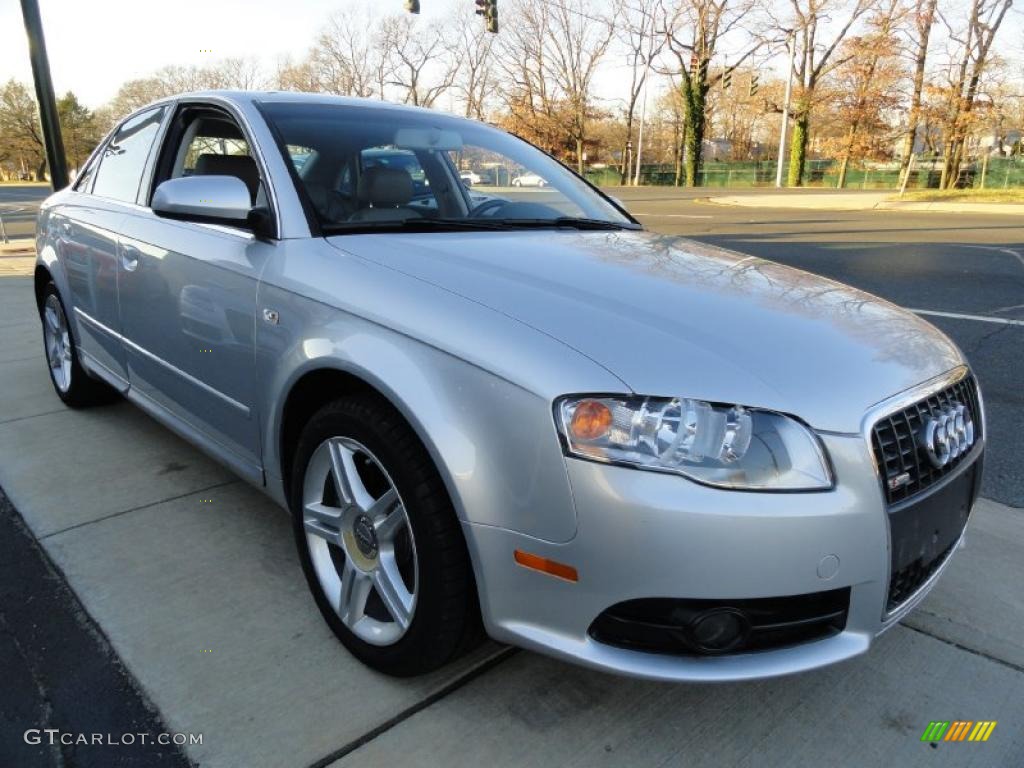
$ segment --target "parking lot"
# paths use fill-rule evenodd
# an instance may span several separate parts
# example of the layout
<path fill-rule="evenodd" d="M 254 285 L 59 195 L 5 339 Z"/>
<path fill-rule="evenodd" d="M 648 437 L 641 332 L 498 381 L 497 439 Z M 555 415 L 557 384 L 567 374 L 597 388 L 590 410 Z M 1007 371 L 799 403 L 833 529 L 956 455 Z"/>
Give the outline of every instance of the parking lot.
<path fill-rule="evenodd" d="M 882 637 L 867 656 L 821 671 L 755 683 L 719 685 L 669 685 L 616 678 L 488 643 L 467 658 L 428 677 L 401 681 L 373 674 L 343 651 L 317 614 L 301 576 L 286 516 L 262 496 L 124 402 L 87 411 L 70 411 L 54 396 L 46 373 L 29 277 L 0 278 L 0 485 L 96 627 L 99 637 L 83 638 L 117 655 L 89 661 L 89 675 L 101 666 L 122 664 L 135 691 L 80 692 L 79 728 L 98 727 L 88 713 L 115 706 L 128 707 L 142 727 L 203 734 L 202 744 L 186 747 L 186 758 L 203 766 L 676 766 L 786 766 L 803 765 L 1024 766 L 1024 557 L 1024 393 L 1024 223 L 1002 216 L 722 208 L 675 189 L 640 188 L 613 191 L 650 229 L 668 235 L 683 235 L 834 277 L 918 311 L 956 340 L 976 369 L 986 400 L 990 442 L 982 498 L 970 524 L 968 542 L 928 600 L 906 621 Z M 12 613 L 1 604 L 0 639 L 11 637 L 32 670 L 30 718 L 67 729 L 67 683 L 41 659 L 63 658 L 59 635 L 39 654 L 26 647 L 40 627 L 12 626 Z M 102 765 L 87 748 L 26 751 L 15 728 L 11 687 L 0 701 L 7 723 L 0 732 L 0 765 Z M 922 743 L 919 737 L 931 720 L 995 720 L 999 723 L 987 743 Z M 36 588 L 12 583 L 25 574 L 7 570 L 3 601 Z M 167 753 L 158 764 L 171 764 L 182 755 Z M 7 206 L 33 206 L 8 196 Z"/>

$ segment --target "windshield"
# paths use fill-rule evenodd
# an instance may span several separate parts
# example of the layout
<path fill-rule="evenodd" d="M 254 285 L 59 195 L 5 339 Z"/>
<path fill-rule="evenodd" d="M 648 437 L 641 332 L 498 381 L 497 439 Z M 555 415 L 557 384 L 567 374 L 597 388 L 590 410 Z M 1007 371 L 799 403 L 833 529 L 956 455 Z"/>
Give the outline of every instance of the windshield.
<path fill-rule="evenodd" d="M 611 229 L 640 227 L 580 178 L 528 143 L 487 125 L 440 114 L 393 108 L 335 104 L 278 103 L 263 103 L 260 110 L 277 132 L 282 148 L 323 231 L 328 233 L 409 230 L 560 228 Z"/>

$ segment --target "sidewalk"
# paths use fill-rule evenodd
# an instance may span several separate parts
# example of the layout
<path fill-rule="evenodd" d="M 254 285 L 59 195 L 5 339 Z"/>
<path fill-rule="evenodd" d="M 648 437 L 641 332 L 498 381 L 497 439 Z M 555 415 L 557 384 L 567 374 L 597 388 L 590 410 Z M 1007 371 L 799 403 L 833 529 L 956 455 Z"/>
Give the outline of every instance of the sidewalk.
<path fill-rule="evenodd" d="M 711 204 L 758 208 L 851 211 L 870 210 L 890 210 L 920 212 L 936 212 L 981 214 L 1024 215 L 1024 204 L 1009 203 L 957 202 L 918 202 L 890 200 L 896 194 L 890 190 L 881 192 L 841 192 L 829 193 L 821 191 L 802 193 L 774 193 L 743 195 L 715 196 L 708 199 Z"/>
<path fill-rule="evenodd" d="M 372 673 L 348 655 L 322 622 L 303 584 L 286 513 L 125 402 L 77 412 L 63 407 L 48 382 L 30 278 L 0 280 L 0 486 L 170 730 L 205 734 L 203 744 L 187 747 L 188 757 L 205 768 L 301 766 L 494 766 L 776 766 L 890 764 L 914 767 L 1019 765 L 1024 749 L 1024 642 L 1021 638 L 1024 526 L 1022 511 L 982 500 L 974 512 L 967 544 L 933 592 L 909 619 L 882 636 L 870 653 L 835 667 L 781 679 L 722 685 L 678 685 L 643 682 L 597 673 L 525 652 L 505 652 L 489 642 L 469 657 L 426 677 L 399 680 Z M 998 719 L 990 743 L 927 745 L 919 739 L 930 720 Z M 87 680 L 88 666 L 72 673 Z"/>
<path fill-rule="evenodd" d="M 35 258 L 35 241 L 31 238 L 12 239 L 9 243 L 0 243 L 0 278 L 6 277 L 32 276 L 34 270 Z"/>

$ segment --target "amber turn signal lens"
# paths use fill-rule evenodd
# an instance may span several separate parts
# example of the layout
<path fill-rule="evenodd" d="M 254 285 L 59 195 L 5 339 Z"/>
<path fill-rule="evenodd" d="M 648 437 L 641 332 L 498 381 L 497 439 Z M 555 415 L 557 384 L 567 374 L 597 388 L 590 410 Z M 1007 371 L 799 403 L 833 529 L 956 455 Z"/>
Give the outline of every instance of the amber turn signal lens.
<path fill-rule="evenodd" d="M 574 567 L 517 549 L 514 553 L 515 562 L 522 566 L 535 570 L 572 582 L 578 582 L 578 573 Z"/>
<path fill-rule="evenodd" d="M 605 404 L 595 400 L 584 400 L 577 405 L 573 413 L 570 424 L 570 430 L 574 439 L 588 441 L 599 439 L 607 434 L 612 425 L 613 419 L 611 411 Z"/>

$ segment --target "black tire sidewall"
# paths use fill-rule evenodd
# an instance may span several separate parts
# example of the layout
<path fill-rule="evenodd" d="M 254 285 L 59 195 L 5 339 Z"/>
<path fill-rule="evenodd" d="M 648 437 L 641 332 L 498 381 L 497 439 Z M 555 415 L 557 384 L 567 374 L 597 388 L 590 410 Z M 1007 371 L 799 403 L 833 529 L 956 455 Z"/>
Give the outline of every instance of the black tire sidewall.
<path fill-rule="evenodd" d="M 397 676 L 406 676 L 428 671 L 445 663 L 455 651 L 465 628 L 445 623 L 465 624 L 466 615 L 453 615 L 453 601 L 446 593 L 445 582 L 452 574 L 451 562 L 444 563 L 437 544 L 453 533 L 461 537 L 451 504 L 432 465 L 424 467 L 425 450 L 411 432 L 397 442 L 381 426 L 380 413 L 386 406 L 372 398 L 356 398 L 335 402 L 321 410 L 310 420 L 300 437 L 291 478 L 289 504 L 296 543 L 302 568 L 318 608 L 333 632 L 353 655 L 377 670 Z M 373 453 L 387 471 L 405 506 L 414 537 L 418 564 L 417 601 L 412 621 L 404 635 L 391 646 L 375 646 L 360 639 L 342 622 L 325 596 L 312 562 L 303 525 L 302 500 L 306 467 L 315 450 L 327 439 L 344 436 L 356 440 Z"/>
<path fill-rule="evenodd" d="M 91 378 L 80 364 L 79 355 L 73 332 L 63 300 L 54 282 L 50 281 L 45 288 L 40 306 L 40 319 L 43 325 L 43 343 L 48 375 L 57 396 L 68 406 L 77 407 L 90 404 L 96 400 L 100 383 Z M 59 388 L 50 368 L 46 347 L 45 326 L 45 303 L 51 295 L 55 296 L 64 319 L 65 326 L 68 330 L 71 359 L 70 373 L 71 380 L 66 392 Z"/>

